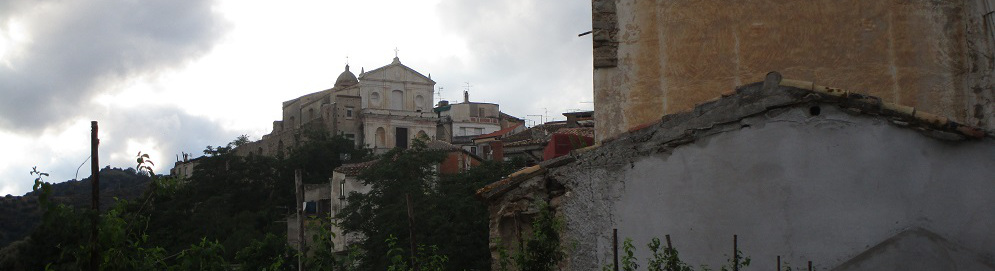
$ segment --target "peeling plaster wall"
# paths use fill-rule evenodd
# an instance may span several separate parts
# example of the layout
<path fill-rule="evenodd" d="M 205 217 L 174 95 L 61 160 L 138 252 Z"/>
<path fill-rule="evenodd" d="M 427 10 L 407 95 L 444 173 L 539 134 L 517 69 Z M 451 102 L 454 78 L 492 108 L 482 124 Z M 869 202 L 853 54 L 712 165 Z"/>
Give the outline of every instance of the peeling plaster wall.
<path fill-rule="evenodd" d="M 815 1 L 754 0 L 734 1 L 669 1 L 593 0 L 595 114 L 598 121 L 596 134 L 600 142 L 641 124 L 659 119 L 662 115 L 684 111 L 747 82 L 759 81 L 769 71 L 779 71 L 787 78 L 803 80 L 877 96 L 889 101 L 950 117 L 960 122 L 990 129 L 995 128 L 993 96 L 993 36 L 991 8 L 984 0 L 939 1 L 914 0 L 910 1 L 819 0 Z"/>
<path fill-rule="evenodd" d="M 628 145 L 610 144 L 584 155 L 578 162 L 551 170 L 549 176 L 566 186 L 566 193 L 558 199 L 558 211 L 566 223 L 564 242 L 572 247 L 567 265 L 573 270 L 596 270 L 611 260 L 612 228 L 618 228 L 620 240 L 631 236 L 635 241 L 638 258 L 644 263 L 648 256 L 645 245 L 652 238 L 670 234 L 683 259 L 694 265 L 707 264 L 714 268 L 724 263 L 732 245 L 732 234 L 738 234 L 740 249 L 754 261 L 750 269 L 769 270 L 774 268 L 776 255 L 798 267 L 811 260 L 820 270 L 838 266 L 868 249 L 908 229 L 921 228 L 943 237 L 959 249 L 955 258 L 981 259 L 982 266 L 992 267 L 995 238 L 995 177 L 995 141 L 989 138 L 978 141 L 944 141 L 926 136 L 912 129 L 899 127 L 883 118 L 850 114 L 834 106 L 822 105 L 818 116 L 812 116 L 806 106 L 775 110 L 734 123 L 716 126 L 693 142 L 647 155 L 633 155 Z M 950 255 L 931 255 L 946 259 Z"/>

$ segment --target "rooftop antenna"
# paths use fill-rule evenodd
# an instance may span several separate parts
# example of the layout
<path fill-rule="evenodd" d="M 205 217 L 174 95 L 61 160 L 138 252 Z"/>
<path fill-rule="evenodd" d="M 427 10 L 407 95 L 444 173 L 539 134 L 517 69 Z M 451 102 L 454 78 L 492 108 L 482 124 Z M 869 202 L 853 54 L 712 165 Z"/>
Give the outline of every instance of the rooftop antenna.
<path fill-rule="evenodd" d="M 439 101 L 436 101 L 436 103 L 441 102 L 443 99 L 441 95 L 441 93 L 444 88 L 444 87 L 439 86 L 441 87 L 438 87 L 435 93 L 435 98 Z"/>
<path fill-rule="evenodd" d="M 467 102 L 468 104 L 469 100 L 468 98 L 469 94 L 468 93 L 472 85 L 469 84 L 469 82 L 465 82 L 464 89 L 464 102 Z"/>
<path fill-rule="evenodd" d="M 537 125 L 545 123 L 541 120 L 543 120 L 543 115 L 525 115 L 528 117 L 538 117 L 540 118 L 539 123 L 538 123 L 532 126 L 537 126 Z M 535 122 L 534 120 L 533 122 Z"/>

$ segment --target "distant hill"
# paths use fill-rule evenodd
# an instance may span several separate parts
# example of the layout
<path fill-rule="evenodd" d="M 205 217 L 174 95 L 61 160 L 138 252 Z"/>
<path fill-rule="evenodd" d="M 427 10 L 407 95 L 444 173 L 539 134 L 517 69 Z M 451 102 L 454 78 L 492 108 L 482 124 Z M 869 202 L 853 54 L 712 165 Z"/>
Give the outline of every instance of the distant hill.
<path fill-rule="evenodd" d="M 14 196 L 8 195 L 0 199 L 0 230 L 0 247 L 6 246 L 10 243 L 24 238 L 30 234 L 31 230 L 35 228 L 40 221 L 41 213 L 38 207 L 37 194 L 33 191 L 21 196 Z M 134 168 L 123 169 L 106 167 L 100 171 L 100 201 L 102 210 L 106 210 L 115 204 L 114 198 L 125 199 L 135 199 L 141 196 L 149 186 L 150 177 L 138 174 Z M 89 177 L 78 181 L 72 180 L 52 185 L 52 196 L 55 202 L 81 208 L 89 208 L 91 201 L 91 182 Z"/>

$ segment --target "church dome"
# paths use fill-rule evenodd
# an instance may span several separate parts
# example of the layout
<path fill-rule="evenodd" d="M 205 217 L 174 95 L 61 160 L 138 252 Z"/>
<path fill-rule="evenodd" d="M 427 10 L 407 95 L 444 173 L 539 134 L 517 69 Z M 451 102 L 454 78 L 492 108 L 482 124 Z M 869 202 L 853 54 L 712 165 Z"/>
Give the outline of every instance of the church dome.
<path fill-rule="evenodd" d="M 358 84 L 358 79 L 353 73 L 349 71 L 349 65 L 345 65 L 345 69 L 338 77 L 334 85 L 335 88 L 342 87 L 347 87 L 352 86 Z"/>

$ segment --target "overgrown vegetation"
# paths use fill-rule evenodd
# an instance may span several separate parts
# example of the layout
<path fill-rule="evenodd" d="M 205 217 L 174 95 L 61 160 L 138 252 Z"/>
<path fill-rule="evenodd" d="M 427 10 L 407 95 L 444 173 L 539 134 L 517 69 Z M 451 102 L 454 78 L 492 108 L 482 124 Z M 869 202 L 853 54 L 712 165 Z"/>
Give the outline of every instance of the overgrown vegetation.
<path fill-rule="evenodd" d="M 676 249 L 669 246 L 663 249 L 659 238 L 654 237 L 647 245 L 651 253 L 650 257 L 647 261 L 646 270 L 651 271 L 695 271 L 696 269 L 681 260 Z M 635 247 L 631 238 L 626 238 L 623 242 L 620 269 L 626 271 L 634 271 L 639 270 L 638 260 L 635 256 Z M 742 270 L 742 268 L 750 265 L 751 261 L 749 257 L 742 256 L 742 252 L 737 250 L 737 253 L 728 259 L 726 263 L 720 266 L 720 271 Z M 611 264 L 607 264 L 602 267 L 602 271 L 610 271 L 615 268 Z M 696 270 L 707 271 L 712 270 L 706 265 L 702 265 Z"/>
<path fill-rule="evenodd" d="M 447 156 L 444 152 L 429 150 L 424 140 L 416 140 L 410 149 L 404 150 L 396 149 L 383 154 L 376 164 L 360 173 L 359 179 L 372 190 L 366 194 L 352 193 L 347 198 L 348 204 L 340 214 L 341 226 L 348 232 L 360 233 L 367 238 L 357 245 L 361 252 L 359 266 L 361 270 L 405 270 L 417 265 L 420 270 L 433 270 L 438 265 L 443 270 L 489 270 L 488 230 L 486 205 L 473 197 L 476 190 L 510 173 L 514 168 L 510 163 L 487 162 L 461 173 L 453 175 L 439 175 L 435 167 Z M 414 220 L 413 233 L 417 246 L 415 259 L 411 260 L 408 209 L 409 196 Z M 408 254 L 399 253 L 408 250 Z"/>
<path fill-rule="evenodd" d="M 363 159 L 367 152 L 354 147 L 351 140 L 327 136 L 319 131 L 304 133 L 300 145 L 290 150 L 285 157 L 239 156 L 234 154 L 234 149 L 248 140 L 243 136 L 225 146 L 205 148 L 206 157 L 199 159 L 193 179 L 181 180 L 155 175 L 145 163 L 151 163 L 145 155 L 139 154 L 137 167 L 153 177 L 146 192 L 135 201 L 118 201 L 113 208 L 100 214 L 99 238 L 96 244 L 101 256 L 101 269 L 109 270 L 230 270 L 235 266 L 242 266 L 244 270 L 283 270 L 296 268 L 295 252 L 287 248 L 285 217 L 294 203 L 292 173 L 294 169 L 303 169 L 306 183 L 326 179 L 333 169 L 343 162 L 342 157 L 348 156 L 356 160 Z M 51 185 L 41 179 L 43 172 L 32 172 L 38 176 L 35 189 L 43 218 L 29 238 L 7 248 L 0 254 L 0 270 L 84 270 L 90 263 L 90 239 L 92 210 L 52 202 Z M 101 174 L 102 186 L 107 175 Z"/>
<path fill-rule="evenodd" d="M 91 249 L 98 249 L 101 270 L 289 270 L 297 268 L 297 257 L 302 256 L 306 269 L 318 270 L 488 270 L 490 261 L 486 206 L 473 197 L 476 190 L 512 172 L 515 168 L 511 163 L 489 162 L 457 174 L 440 176 L 437 167 L 447 153 L 427 149 L 424 141 L 416 141 L 410 150 L 394 150 L 380 156 L 379 162 L 359 176 L 373 191 L 367 194 L 351 194 L 340 218 L 344 229 L 366 235 L 365 241 L 349 247 L 346 254 L 332 253 L 349 244 L 333 244 L 328 220 L 315 218 L 308 253 L 300 255 L 286 243 L 286 215 L 294 209 L 293 170 L 302 169 L 304 183 L 326 183 L 334 169 L 343 163 L 363 161 L 369 151 L 355 148 L 351 140 L 329 136 L 319 130 L 302 133 L 301 143 L 274 157 L 255 155 L 239 156 L 234 153 L 239 146 L 249 141 L 243 136 L 224 146 L 207 146 L 191 179 L 179 179 L 154 174 L 148 155 L 138 154 L 136 167 L 125 171 L 145 178 L 145 191 L 133 200 L 119 200 L 99 214 L 99 240 L 94 244 L 89 238 L 95 213 L 84 206 L 72 206 L 53 201 L 51 185 L 43 180 L 44 172 L 34 171 L 41 221 L 29 237 L 0 252 L 0 270 L 79 270 L 90 266 Z M 407 196 L 411 198 L 414 219 L 413 232 L 417 243 L 414 253 L 410 251 Z M 113 173 L 101 174 L 103 184 Z M 521 258 L 536 260 L 535 255 Z"/>

